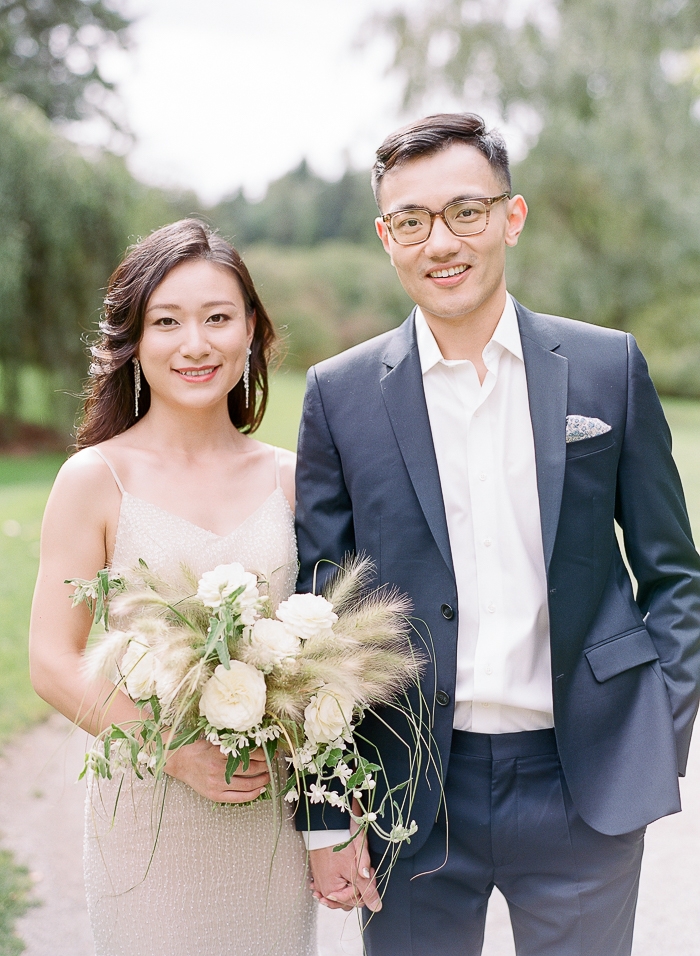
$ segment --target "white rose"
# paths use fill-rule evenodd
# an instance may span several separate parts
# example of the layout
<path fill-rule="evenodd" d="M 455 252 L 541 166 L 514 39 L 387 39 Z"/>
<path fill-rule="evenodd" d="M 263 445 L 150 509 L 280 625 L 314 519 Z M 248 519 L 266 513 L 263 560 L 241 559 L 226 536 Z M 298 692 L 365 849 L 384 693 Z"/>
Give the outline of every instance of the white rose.
<path fill-rule="evenodd" d="M 129 643 L 121 662 L 120 670 L 125 682 L 128 694 L 134 701 L 147 700 L 156 693 L 156 678 L 158 667 L 158 663 L 155 655 L 151 653 L 149 646 L 133 638 Z"/>
<path fill-rule="evenodd" d="M 244 610 L 249 610 L 256 607 L 259 599 L 256 576 L 250 572 L 246 572 L 241 564 L 237 563 L 226 565 L 219 565 L 212 571 L 205 572 L 198 583 L 197 596 L 206 607 L 218 608 L 226 598 L 241 587 L 245 589 L 235 601 Z"/>
<path fill-rule="evenodd" d="M 304 594 L 294 594 L 288 599 L 280 604 L 276 613 L 277 618 L 282 621 L 289 632 L 302 640 L 307 640 L 314 637 L 327 635 L 331 632 L 333 624 L 339 619 L 333 611 L 333 605 L 321 596 L 306 593 Z"/>
<path fill-rule="evenodd" d="M 266 686 L 263 674 L 255 668 L 241 661 L 231 660 L 229 670 L 220 664 L 216 668 L 213 675 L 204 686 L 199 705 L 200 714 L 206 717 L 209 723 L 218 729 L 244 732 L 259 724 L 265 712 L 266 696 Z"/>
<path fill-rule="evenodd" d="M 307 739 L 314 745 L 329 743 L 344 735 L 350 728 L 353 710 L 353 701 L 330 688 L 320 690 L 311 699 L 305 710 L 304 731 Z"/>
<path fill-rule="evenodd" d="M 267 618 L 263 618 L 256 621 L 250 631 L 249 643 L 245 650 L 246 661 L 264 671 L 268 671 L 286 661 L 296 657 L 300 649 L 300 640 L 288 631 L 282 622 Z"/>

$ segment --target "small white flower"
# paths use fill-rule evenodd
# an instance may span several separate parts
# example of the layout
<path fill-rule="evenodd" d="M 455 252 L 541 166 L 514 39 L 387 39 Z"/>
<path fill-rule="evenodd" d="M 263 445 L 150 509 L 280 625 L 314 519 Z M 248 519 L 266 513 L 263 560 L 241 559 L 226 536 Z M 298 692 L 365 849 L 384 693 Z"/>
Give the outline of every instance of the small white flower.
<path fill-rule="evenodd" d="M 321 596 L 306 593 L 292 595 L 277 608 L 276 615 L 279 620 L 283 622 L 289 633 L 304 641 L 314 637 L 331 635 L 333 625 L 338 620 L 337 616 L 333 611 L 333 605 Z"/>
<path fill-rule="evenodd" d="M 148 645 L 132 638 L 121 661 L 120 670 L 125 682 L 128 694 L 134 701 L 147 700 L 156 693 L 156 685 L 158 666 L 158 662 Z"/>
<path fill-rule="evenodd" d="M 348 807 L 345 797 L 330 789 L 325 795 L 326 800 L 331 806 L 339 808 L 342 812 L 347 812 Z"/>
<path fill-rule="evenodd" d="M 310 790 L 305 794 L 309 797 L 312 804 L 320 803 L 324 802 L 327 789 L 325 785 L 319 786 L 316 784 L 310 784 Z"/>
<path fill-rule="evenodd" d="M 355 798 L 360 799 L 363 795 L 362 791 L 358 789 L 354 789 L 352 793 Z"/>
<path fill-rule="evenodd" d="M 410 837 L 416 833 L 418 829 L 417 823 L 413 820 L 409 826 L 410 827 L 395 825 L 390 832 L 388 841 L 396 843 L 406 841 L 410 842 Z"/>
<path fill-rule="evenodd" d="M 201 696 L 199 710 L 211 725 L 219 729 L 229 729 L 241 732 L 247 731 L 259 724 L 265 712 L 266 696 L 266 686 L 264 677 L 260 671 L 241 661 L 231 660 L 229 670 L 220 664 L 216 668 L 213 675 L 204 686 Z"/>
<path fill-rule="evenodd" d="M 198 584 L 197 596 L 206 607 L 217 608 L 235 591 L 243 586 L 244 590 L 235 601 L 243 614 L 250 619 L 242 622 L 252 624 L 255 619 L 255 613 L 259 600 L 259 595 L 256 576 L 246 571 L 241 564 L 236 562 L 226 565 L 219 565 L 212 571 L 204 572 Z"/>
<path fill-rule="evenodd" d="M 351 768 L 346 765 L 342 760 L 336 766 L 334 773 L 334 776 L 336 776 L 344 782 L 345 782 L 352 776 L 353 772 Z"/>
<path fill-rule="evenodd" d="M 291 803 L 295 802 L 299 800 L 299 794 L 296 788 L 292 788 L 285 794 L 284 799 L 285 801 Z"/>
<path fill-rule="evenodd" d="M 352 700 L 333 689 L 329 684 L 311 698 L 305 710 L 304 732 L 309 741 L 315 744 L 321 744 L 330 742 L 350 731 L 354 704 Z"/>
<path fill-rule="evenodd" d="M 269 672 L 275 667 L 294 659 L 298 654 L 301 646 L 299 638 L 290 633 L 281 621 L 267 618 L 261 618 L 255 622 L 248 634 L 248 643 L 242 649 L 246 661 L 264 672 Z"/>

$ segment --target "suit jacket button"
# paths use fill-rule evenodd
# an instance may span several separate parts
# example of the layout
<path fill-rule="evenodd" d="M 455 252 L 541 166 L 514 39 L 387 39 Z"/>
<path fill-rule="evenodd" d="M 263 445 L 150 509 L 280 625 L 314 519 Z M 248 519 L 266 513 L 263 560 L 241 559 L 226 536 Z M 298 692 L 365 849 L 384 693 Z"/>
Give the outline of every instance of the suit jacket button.
<path fill-rule="evenodd" d="M 448 604 L 445 603 L 441 605 L 441 612 L 443 617 L 447 620 L 451 620 L 454 616 L 454 611 L 452 607 Z"/>
<path fill-rule="evenodd" d="M 443 690 L 439 690 L 436 694 L 436 700 L 439 705 L 445 707 L 449 705 L 450 701 L 450 696 L 447 692 Z"/>

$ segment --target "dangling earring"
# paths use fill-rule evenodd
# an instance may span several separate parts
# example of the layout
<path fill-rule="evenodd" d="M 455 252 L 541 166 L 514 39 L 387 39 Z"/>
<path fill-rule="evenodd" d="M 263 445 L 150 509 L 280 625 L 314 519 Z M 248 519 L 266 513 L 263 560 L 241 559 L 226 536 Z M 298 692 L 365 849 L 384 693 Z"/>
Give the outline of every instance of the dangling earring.
<path fill-rule="evenodd" d="M 251 348 L 247 346 L 246 354 L 246 358 L 243 375 L 243 381 L 245 393 L 245 405 L 247 409 L 249 406 L 250 384 L 250 364 Z"/>
<path fill-rule="evenodd" d="M 135 417 L 139 418 L 139 399 L 141 391 L 141 368 L 139 359 L 137 357 L 133 357 L 134 373 L 134 383 L 135 405 Z"/>

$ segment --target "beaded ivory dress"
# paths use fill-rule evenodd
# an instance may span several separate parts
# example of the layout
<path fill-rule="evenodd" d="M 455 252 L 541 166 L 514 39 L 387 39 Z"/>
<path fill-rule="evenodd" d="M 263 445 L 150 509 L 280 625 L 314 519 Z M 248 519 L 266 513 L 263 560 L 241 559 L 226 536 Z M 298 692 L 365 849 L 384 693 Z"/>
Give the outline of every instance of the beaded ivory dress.
<path fill-rule="evenodd" d="M 296 832 L 287 807 L 267 801 L 242 807 L 212 803 L 179 780 L 167 776 L 157 785 L 151 776 L 141 781 L 130 772 L 117 772 L 112 781 L 92 779 L 88 782 L 84 852 L 86 891 L 97 956 L 308 956 L 315 952 L 315 905 L 306 884 L 306 857 L 301 835 Z M 126 492 L 107 459 L 122 496 L 112 567 L 134 566 L 140 558 L 162 575 L 175 574 L 183 561 L 198 575 L 223 563 L 240 562 L 246 569 L 268 576 L 274 605 L 294 591 L 297 566 L 293 516 L 280 485 L 278 457 L 275 449 L 276 488 L 265 502 L 231 533 L 223 538 Z M 121 784 L 116 814 L 113 807 Z"/>

